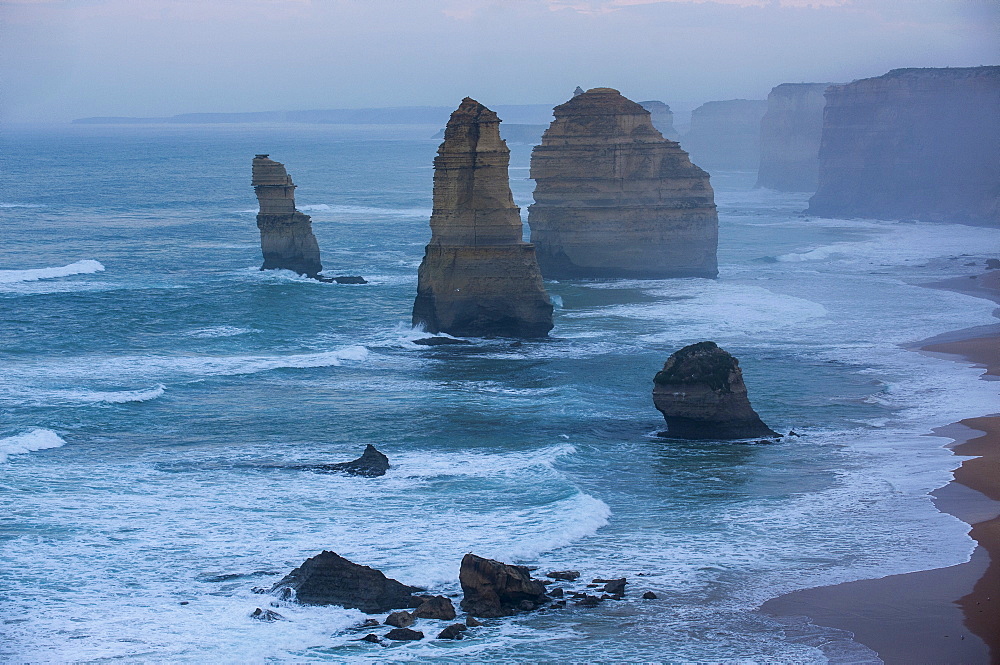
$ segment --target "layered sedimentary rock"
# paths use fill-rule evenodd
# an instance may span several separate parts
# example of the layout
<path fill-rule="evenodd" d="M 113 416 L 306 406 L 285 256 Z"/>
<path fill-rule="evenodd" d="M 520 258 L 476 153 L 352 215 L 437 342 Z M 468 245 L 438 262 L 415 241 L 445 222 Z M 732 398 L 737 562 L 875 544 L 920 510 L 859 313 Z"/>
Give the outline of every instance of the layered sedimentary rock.
<path fill-rule="evenodd" d="M 377 613 L 411 606 L 420 601 L 411 596 L 422 589 L 405 585 L 384 575 L 381 571 L 354 563 L 330 551 L 325 551 L 308 559 L 272 587 L 272 591 L 292 590 L 296 601 L 304 604 L 323 605 L 337 605 L 347 608 L 356 608 L 367 613 Z"/>
<path fill-rule="evenodd" d="M 819 151 L 822 132 L 825 101 L 824 92 L 832 83 L 784 83 L 772 89 L 767 100 L 767 111 L 761 120 L 760 131 L 760 161 L 756 186 L 791 192 L 815 192 L 817 188 L 819 165 Z"/>
<path fill-rule="evenodd" d="M 736 100 L 706 102 L 692 112 L 690 129 L 682 140 L 693 161 L 709 171 L 722 170 L 757 170 L 760 159 L 760 123 L 767 109 L 767 100 Z"/>
<path fill-rule="evenodd" d="M 738 360 L 709 340 L 684 347 L 671 355 L 654 378 L 653 400 L 655 406 L 664 416 L 668 428 L 661 436 L 691 439 L 736 439 L 774 436 L 778 435 L 763 423 L 750 405 Z"/>
<path fill-rule="evenodd" d="M 294 196 L 295 186 L 282 163 L 271 160 L 267 154 L 257 154 L 252 163 L 252 184 L 259 202 L 259 211 L 257 223 L 261 236 L 261 245 L 264 261 L 262 269 L 284 269 L 315 278 L 322 269 L 318 244 L 311 227 L 311 218 L 295 209 Z"/>
<path fill-rule="evenodd" d="M 418 290 L 413 310 L 413 325 L 422 325 L 427 331 L 462 336 L 544 337 L 552 327 L 552 305 L 544 289 L 533 245 L 523 242 L 519 208 L 514 205 L 508 181 L 509 150 L 499 134 L 499 117 L 474 99 L 466 98 L 452 115 L 435 159 L 433 210 L 431 221 L 432 237 L 418 272 Z"/>
<path fill-rule="evenodd" d="M 810 201 L 809 212 L 820 216 L 855 216 L 888 219 L 911 218 L 929 221 L 970 221 L 1000 224 L 1000 66 L 983 67 L 931 69 L 898 69 L 877 77 L 828 88 L 820 156 L 818 189 Z"/>
<path fill-rule="evenodd" d="M 708 173 L 692 164 L 678 143 L 664 139 L 651 123 L 649 111 L 610 88 L 594 88 L 554 108 L 555 119 L 532 152 L 531 176 L 536 182 L 535 203 L 529 207 L 529 224 L 543 274 L 549 278 L 603 277 L 658 278 L 690 276 L 709 277 L 717 276 L 718 219 Z"/>
<path fill-rule="evenodd" d="M 460 584 L 465 594 L 460 607 L 471 615 L 478 617 L 496 617 L 513 615 L 516 611 L 527 611 L 534 610 L 549 599 L 544 584 L 531 578 L 530 571 L 526 567 L 507 564 L 468 553 L 463 558 L 460 569 Z"/>
<path fill-rule="evenodd" d="M 651 120 L 654 127 L 666 138 L 675 141 L 679 140 L 679 135 L 673 124 L 673 113 L 668 105 L 661 101 L 653 100 L 649 101 L 638 102 L 641 106 L 650 112 Z"/>

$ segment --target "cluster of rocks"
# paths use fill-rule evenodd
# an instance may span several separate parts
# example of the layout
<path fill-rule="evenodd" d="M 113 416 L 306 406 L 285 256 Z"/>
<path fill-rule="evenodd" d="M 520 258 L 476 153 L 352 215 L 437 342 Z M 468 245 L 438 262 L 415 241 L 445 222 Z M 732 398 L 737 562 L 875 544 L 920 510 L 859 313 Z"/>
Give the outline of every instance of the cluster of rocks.
<path fill-rule="evenodd" d="M 420 619 L 453 622 L 458 617 L 452 600 L 443 595 L 427 595 L 422 588 L 407 585 L 385 576 L 381 571 L 354 563 L 331 551 L 324 551 L 305 562 L 269 588 L 253 588 L 254 593 L 271 593 L 286 601 L 312 605 L 332 605 L 358 609 L 368 614 L 389 613 L 384 620 L 368 619 L 356 628 L 363 630 L 383 626 L 392 628 L 383 635 L 370 632 L 358 640 L 370 642 L 423 640 L 426 634 L 411 627 Z M 437 639 L 462 639 L 466 630 L 484 625 L 478 620 L 511 616 L 517 613 L 565 608 L 569 602 L 578 607 L 593 607 L 607 600 L 624 600 L 627 578 L 597 579 L 578 590 L 549 586 L 559 582 L 574 583 L 580 576 L 580 571 L 552 571 L 542 580 L 533 578 L 529 567 L 507 564 L 468 553 L 462 558 L 459 579 L 463 594 L 460 607 L 467 615 L 464 621 L 444 626 L 437 634 Z M 287 619 L 279 613 L 271 609 L 256 608 L 250 615 L 253 619 L 269 622 Z M 647 590 L 642 599 L 656 599 L 656 593 Z"/>

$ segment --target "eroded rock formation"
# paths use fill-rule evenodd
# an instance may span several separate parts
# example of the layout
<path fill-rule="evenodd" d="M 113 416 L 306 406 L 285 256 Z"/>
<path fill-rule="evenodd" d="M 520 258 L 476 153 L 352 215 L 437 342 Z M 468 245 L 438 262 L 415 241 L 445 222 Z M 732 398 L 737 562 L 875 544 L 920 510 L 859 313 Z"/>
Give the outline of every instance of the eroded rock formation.
<path fill-rule="evenodd" d="M 739 439 L 779 435 L 764 424 L 751 406 L 737 359 L 709 340 L 684 347 L 670 356 L 662 369 L 654 378 L 653 400 L 655 406 L 664 416 L 668 428 L 661 436 L 690 439 Z"/>
<path fill-rule="evenodd" d="M 362 456 L 352 461 L 318 466 L 313 468 L 324 471 L 339 471 L 358 476 L 369 477 L 378 477 L 384 475 L 390 467 L 388 458 L 369 443 L 363 452 Z"/>
<path fill-rule="evenodd" d="M 668 105 L 661 101 L 653 100 L 648 101 L 638 102 L 641 106 L 650 112 L 651 120 L 654 127 L 666 138 L 673 141 L 679 140 L 679 135 L 673 124 L 673 113 Z"/>
<path fill-rule="evenodd" d="M 252 162 L 252 182 L 259 204 L 259 213 L 257 217 L 257 225 L 260 230 L 261 245 L 264 261 L 262 269 L 284 269 L 315 278 L 322 270 L 319 248 L 311 226 L 311 218 L 295 209 L 294 196 L 295 186 L 282 163 L 271 160 L 267 154 L 257 154 Z"/>
<path fill-rule="evenodd" d="M 1000 224 L 1000 66 L 933 69 L 896 69 L 882 76 L 828 88 L 820 154 L 819 185 L 807 212 L 823 216 L 871 217 L 885 219 L 911 218 L 928 221 L 967 221 Z"/>
<path fill-rule="evenodd" d="M 531 176 L 536 182 L 535 203 L 529 207 L 529 224 L 543 274 L 549 278 L 601 277 L 658 278 L 689 276 L 716 277 L 717 269 L 718 218 L 708 174 L 693 164 L 677 142 L 664 139 L 652 124 L 649 111 L 610 88 L 594 88 L 554 108 L 554 120 L 532 152 Z"/>
<path fill-rule="evenodd" d="M 432 237 L 418 272 L 418 290 L 413 310 L 413 325 L 422 325 L 428 332 L 442 332 L 459 336 L 545 337 L 552 326 L 552 305 L 544 289 L 533 245 L 523 242 L 519 208 L 514 205 L 508 181 L 509 150 L 499 134 L 499 117 L 476 100 L 465 98 L 450 119 L 434 165 L 434 210 L 430 221 Z"/>
<path fill-rule="evenodd" d="M 738 99 L 705 103 L 692 112 L 690 130 L 683 136 L 682 140 L 693 161 L 711 172 L 718 170 L 757 170 L 760 159 L 760 123 L 767 109 L 767 101 Z"/>
<path fill-rule="evenodd" d="M 325 551 L 308 559 L 272 587 L 271 592 L 294 591 L 294 599 L 302 604 L 321 605 L 337 605 L 347 608 L 356 608 L 367 613 L 379 613 L 391 610 L 410 607 L 420 600 L 411 596 L 422 589 L 405 585 L 384 575 L 381 571 L 354 563 L 330 551 Z"/>
<path fill-rule="evenodd" d="M 784 83 L 772 89 L 767 100 L 767 110 L 760 123 L 760 161 L 756 186 L 791 192 L 815 192 L 818 184 L 819 151 L 822 132 L 825 101 L 824 92 L 832 83 Z"/>
<path fill-rule="evenodd" d="M 464 593 L 461 608 L 473 616 L 487 618 L 513 615 L 516 611 L 528 611 L 536 609 L 549 600 L 543 583 L 531 578 L 530 572 L 526 567 L 506 564 L 469 553 L 464 556 L 460 569 L 460 583 Z"/>

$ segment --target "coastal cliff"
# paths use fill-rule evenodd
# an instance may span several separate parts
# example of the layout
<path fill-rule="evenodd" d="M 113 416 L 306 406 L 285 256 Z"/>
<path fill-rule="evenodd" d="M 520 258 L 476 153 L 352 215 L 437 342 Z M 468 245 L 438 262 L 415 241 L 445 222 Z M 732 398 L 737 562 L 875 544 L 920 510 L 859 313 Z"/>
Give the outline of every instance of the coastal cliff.
<path fill-rule="evenodd" d="M 767 100 L 767 110 L 760 123 L 760 160 L 756 187 L 792 192 L 815 192 L 817 188 L 819 165 L 819 151 L 823 127 L 824 92 L 832 83 L 784 83 L 772 89 Z"/>
<path fill-rule="evenodd" d="M 418 290 L 413 309 L 413 325 L 422 325 L 428 332 L 442 332 L 459 336 L 545 337 L 552 326 L 552 305 L 544 289 L 533 245 L 523 242 L 519 208 L 513 202 L 508 179 L 509 151 L 499 132 L 499 119 L 495 113 L 476 101 L 466 97 L 449 119 L 434 165 L 433 211 L 430 222 L 432 237 L 418 272 Z"/>
<path fill-rule="evenodd" d="M 664 139 L 652 124 L 649 111 L 610 88 L 595 88 L 576 96 L 553 110 L 555 118 L 532 153 L 531 176 L 536 182 L 533 205 L 529 207 L 529 224 L 543 274 L 550 278 L 613 277 L 657 279 L 671 277 L 716 277 L 717 269 L 718 219 L 708 173 L 693 164 L 678 143 Z"/>
<path fill-rule="evenodd" d="M 639 102 L 640 106 L 650 112 L 651 120 L 654 127 L 662 134 L 664 138 L 674 141 L 679 140 L 679 135 L 673 124 L 673 120 L 674 114 L 668 105 L 661 101 L 653 100 Z"/>
<path fill-rule="evenodd" d="M 264 262 L 261 269 L 284 269 L 314 278 L 322 271 L 319 247 L 311 227 L 311 218 L 295 209 L 294 196 L 295 186 L 282 163 L 271 160 L 267 154 L 257 154 L 252 163 L 252 182 L 259 204 L 259 213 L 256 219 L 260 234 Z"/>
<path fill-rule="evenodd" d="M 982 67 L 931 69 L 896 69 L 884 75 L 828 88 L 821 146 L 818 189 L 810 201 L 808 212 L 815 215 L 970 222 L 1000 224 L 1000 66 Z"/>
<path fill-rule="evenodd" d="M 732 100 L 707 102 L 692 112 L 690 130 L 683 136 L 682 140 L 693 161 L 709 171 L 720 170 L 755 170 L 759 167 L 760 153 L 761 121 L 767 110 L 767 100 Z"/>

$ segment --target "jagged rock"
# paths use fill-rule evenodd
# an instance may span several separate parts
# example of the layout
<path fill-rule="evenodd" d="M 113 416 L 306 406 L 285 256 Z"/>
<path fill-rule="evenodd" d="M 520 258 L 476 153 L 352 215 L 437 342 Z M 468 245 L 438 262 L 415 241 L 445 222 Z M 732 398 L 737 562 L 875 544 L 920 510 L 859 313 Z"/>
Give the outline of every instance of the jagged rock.
<path fill-rule="evenodd" d="M 818 185 L 815 195 L 810 199 L 808 213 L 832 217 L 864 217 L 953 222 L 1000 223 L 1000 112 L 1000 66 L 959 68 L 897 69 L 884 75 L 827 88 Z"/>
<path fill-rule="evenodd" d="M 575 581 L 580 575 L 580 571 L 568 570 L 566 571 L 552 571 L 546 574 L 546 577 L 556 580 L 565 581 Z"/>
<path fill-rule="evenodd" d="M 326 465 L 320 465 L 314 468 L 325 471 L 341 471 L 353 475 L 367 477 L 378 477 L 384 475 L 390 467 L 388 458 L 369 443 L 363 452 L 362 456 L 352 461 Z"/>
<path fill-rule="evenodd" d="M 547 592 L 548 595 L 553 598 L 562 598 L 564 595 L 564 589 L 560 587 L 555 587 L 557 588 L 549 589 Z"/>
<path fill-rule="evenodd" d="M 400 628 L 404 628 L 413 625 L 415 622 L 415 616 L 409 612 L 405 611 L 397 611 L 389 614 L 384 623 L 388 625 Z"/>
<path fill-rule="evenodd" d="M 671 355 L 654 378 L 653 400 L 655 406 L 664 416 L 668 429 L 661 436 L 691 439 L 738 439 L 779 435 L 764 424 L 750 405 L 738 360 L 712 342 L 706 341 L 684 347 Z"/>
<path fill-rule="evenodd" d="M 341 284 L 366 284 L 369 282 L 361 276 L 336 276 L 332 278 L 336 283 Z"/>
<path fill-rule="evenodd" d="M 708 174 L 693 164 L 678 143 L 663 138 L 652 124 L 649 111 L 610 88 L 594 88 L 554 108 L 555 119 L 544 134 L 542 144 L 532 149 L 531 176 L 536 182 L 535 201 L 529 208 L 529 224 L 543 274 L 548 278 L 608 277 L 617 278 L 716 277 L 717 269 L 718 218 Z"/>
<path fill-rule="evenodd" d="M 469 614 L 480 617 L 495 617 L 512 615 L 521 608 L 522 601 L 528 601 L 534 607 L 548 600 L 543 583 L 532 579 L 526 567 L 506 564 L 498 561 L 483 558 L 469 553 L 464 556 L 460 570 L 460 583 L 465 594 L 460 607 Z"/>
<path fill-rule="evenodd" d="M 360 625 L 360 627 L 376 627 L 382 625 L 377 619 L 365 619 Z"/>
<path fill-rule="evenodd" d="M 466 617 L 465 624 L 469 627 L 478 627 L 484 625 L 474 617 L 470 615 Z"/>
<path fill-rule="evenodd" d="M 385 635 L 386 639 L 397 641 L 416 641 L 424 639 L 424 632 L 414 630 L 407 628 L 394 628 Z"/>
<path fill-rule="evenodd" d="M 586 607 L 595 607 L 600 604 L 604 599 L 599 597 L 586 594 L 585 593 L 581 599 L 574 603 L 574 605 Z"/>
<path fill-rule="evenodd" d="M 433 333 L 442 332 L 457 336 L 545 337 L 552 328 L 552 305 L 544 289 L 533 245 L 523 242 L 519 209 L 514 205 L 508 178 L 509 150 L 497 131 L 500 121 L 496 114 L 474 100 L 466 97 L 450 119 L 434 165 L 434 211 L 430 221 L 432 237 L 418 271 L 418 288 L 413 310 L 413 324 Z"/>
<path fill-rule="evenodd" d="M 356 641 L 364 641 L 374 643 L 381 643 L 381 638 L 375 634 L 370 633 Z"/>
<path fill-rule="evenodd" d="M 650 115 L 653 126 L 662 134 L 664 138 L 674 141 L 679 140 L 679 135 L 673 125 L 673 113 L 668 105 L 661 101 L 654 100 L 638 102 L 643 108 L 650 112 Z"/>
<path fill-rule="evenodd" d="M 456 617 L 456 613 L 452 601 L 444 596 L 434 596 L 426 599 L 415 609 L 413 615 L 418 618 L 433 619 L 451 620 Z"/>
<path fill-rule="evenodd" d="M 468 629 L 466 625 L 461 623 L 457 623 L 446 627 L 437 635 L 438 639 L 462 639 L 462 633 Z"/>
<path fill-rule="evenodd" d="M 690 130 L 681 138 L 693 161 L 711 172 L 717 170 L 757 170 L 760 160 L 761 121 L 767 110 L 767 100 L 731 100 L 707 102 L 692 112 Z"/>
<path fill-rule="evenodd" d="M 655 593 L 651 591 L 646 591 L 648 592 L 643 593 L 641 597 L 643 599 L 649 600 L 652 599 L 657 599 L 658 597 Z"/>
<path fill-rule="evenodd" d="M 614 596 L 620 596 L 624 594 L 627 581 L 626 577 L 621 579 L 607 580 L 603 589 L 604 593 L 610 594 Z"/>
<path fill-rule="evenodd" d="M 268 609 L 264 609 L 257 607 L 250 615 L 251 618 L 265 622 L 272 622 L 282 620 L 287 620 L 284 616 L 277 612 Z"/>
<path fill-rule="evenodd" d="M 760 161 L 756 186 L 782 191 L 797 192 L 815 192 L 817 188 L 819 165 L 819 151 L 823 126 L 824 92 L 832 83 L 784 83 L 773 88 L 768 96 L 767 110 L 760 123 Z"/>
<path fill-rule="evenodd" d="M 257 217 L 257 225 L 260 230 L 261 245 L 264 261 L 262 269 L 285 269 L 317 279 L 322 268 L 318 244 L 311 227 L 311 218 L 295 209 L 294 196 L 295 186 L 282 163 L 271 160 L 267 154 L 257 154 L 252 163 L 252 184 L 259 202 L 259 213 Z"/>
<path fill-rule="evenodd" d="M 347 608 L 356 608 L 368 614 L 386 612 L 390 610 L 410 607 L 412 593 L 420 591 L 417 587 L 408 586 L 386 576 L 378 570 L 354 563 L 330 551 L 325 551 L 306 561 L 273 586 L 270 591 L 289 594 L 293 590 L 295 600 L 303 604 L 320 605 L 337 605 Z"/>

